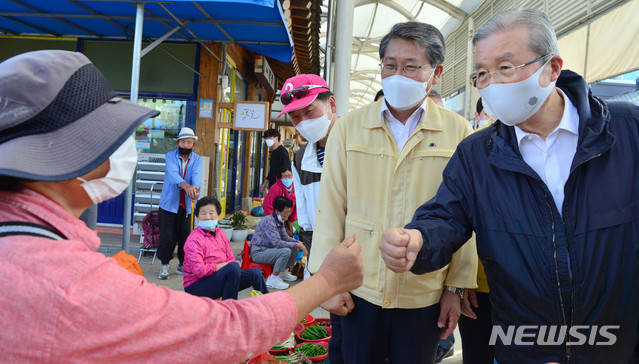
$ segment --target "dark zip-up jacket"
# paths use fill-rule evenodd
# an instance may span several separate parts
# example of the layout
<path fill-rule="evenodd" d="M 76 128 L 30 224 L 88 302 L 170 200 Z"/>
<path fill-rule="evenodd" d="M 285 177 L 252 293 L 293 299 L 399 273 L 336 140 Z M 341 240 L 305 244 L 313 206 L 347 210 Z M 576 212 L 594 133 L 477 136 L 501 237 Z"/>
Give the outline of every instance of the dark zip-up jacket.
<path fill-rule="evenodd" d="M 449 263 L 452 255 L 475 231 L 479 257 L 484 265 L 489 284 L 494 323 L 504 331 L 521 329 L 520 344 L 533 341 L 535 345 L 517 345 L 515 339 L 507 346 L 500 335 L 494 348 L 498 363 L 545 363 L 551 361 L 566 363 L 637 363 L 639 323 L 639 107 L 629 103 L 603 101 L 593 97 L 585 80 L 571 71 L 563 71 L 556 84 L 577 108 L 580 119 L 578 145 L 564 190 L 563 217 L 559 213 L 549 189 L 533 169 L 521 158 L 514 128 L 499 122 L 462 140 L 444 171 L 442 183 L 435 197 L 420 207 L 407 227 L 419 229 L 424 239 L 422 248 L 411 271 L 417 275 L 436 270 Z M 537 340 L 546 341 L 552 327 L 538 329 L 537 325 L 564 325 L 569 334 L 565 341 L 555 333 L 556 345 L 540 345 Z M 620 326 L 611 328 L 601 329 L 602 325 Z M 595 343 L 609 343 L 613 345 L 591 345 Z M 521 325 L 536 325 L 532 329 Z"/>

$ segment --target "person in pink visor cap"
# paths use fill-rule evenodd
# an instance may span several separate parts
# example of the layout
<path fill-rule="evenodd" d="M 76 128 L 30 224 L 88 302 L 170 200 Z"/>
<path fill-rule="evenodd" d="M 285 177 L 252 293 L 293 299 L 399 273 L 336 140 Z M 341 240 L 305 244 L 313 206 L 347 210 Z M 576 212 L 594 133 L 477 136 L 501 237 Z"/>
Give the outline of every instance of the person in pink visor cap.
<path fill-rule="evenodd" d="M 325 80 L 315 74 L 300 74 L 286 80 L 280 94 L 280 100 L 285 107 L 277 117 L 287 112 L 296 130 L 309 142 L 296 151 L 292 165 L 293 180 L 296 196 L 297 216 L 300 229 L 299 236 L 309 252 L 307 259 L 310 259 L 313 231 L 326 143 L 331 130 L 338 117 L 336 113 L 336 101 Z M 329 345 L 328 363 L 342 363 L 341 346 L 341 327 L 336 315 L 331 313 L 332 331 L 332 339 Z M 305 279 L 311 275 L 305 269 Z"/>
<path fill-rule="evenodd" d="M 295 154 L 292 168 L 296 197 L 298 223 L 300 227 L 300 238 L 310 253 L 320 179 L 323 166 L 325 147 L 331 129 L 338 117 L 336 113 L 336 101 L 325 80 L 315 74 L 300 74 L 286 80 L 280 94 L 280 100 L 285 107 L 278 117 L 287 112 L 293 124 L 301 136 L 309 142 L 302 146 Z"/>

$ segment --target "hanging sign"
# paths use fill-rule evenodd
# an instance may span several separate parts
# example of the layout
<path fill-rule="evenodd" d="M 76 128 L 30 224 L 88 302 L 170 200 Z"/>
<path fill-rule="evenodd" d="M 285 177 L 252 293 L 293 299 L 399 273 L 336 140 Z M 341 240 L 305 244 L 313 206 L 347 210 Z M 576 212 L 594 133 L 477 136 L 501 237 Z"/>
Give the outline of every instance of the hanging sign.
<path fill-rule="evenodd" d="M 269 65 L 265 57 L 261 55 L 256 55 L 255 60 L 254 74 L 262 86 L 270 93 L 275 92 L 276 84 L 276 77 Z"/>

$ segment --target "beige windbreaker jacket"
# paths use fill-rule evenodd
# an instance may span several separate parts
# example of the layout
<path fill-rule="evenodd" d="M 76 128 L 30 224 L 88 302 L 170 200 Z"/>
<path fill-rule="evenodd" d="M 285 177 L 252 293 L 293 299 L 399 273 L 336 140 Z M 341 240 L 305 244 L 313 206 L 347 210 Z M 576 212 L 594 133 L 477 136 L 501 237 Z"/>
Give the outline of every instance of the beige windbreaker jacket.
<path fill-rule="evenodd" d="M 397 274 L 386 268 L 378 246 L 382 234 L 385 229 L 404 226 L 410 222 L 415 211 L 419 206 L 434 196 L 442 180 L 442 172 L 458 143 L 472 132 L 469 122 L 457 114 L 440 107 L 428 99 L 426 111 L 400 153 L 387 122 L 380 118 L 382 100 L 349 113 L 339 119 L 332 129 L 327 144 L 319 195 L 309 268 L 310 272 L 316 272 L 330 250 L 351 234 L 355 234 L 356 240 L 362 247 L 362 256 L 364 263 L 364 285 L 352 292 L 353 294 L 383 308 L 417 308 L 426 307 L 439 302 L 443 285 L 455 287 L 476 288 L 477 256 L 475 240 L 460 247 L 449 265 L 437 271 L 422 275 L 407 273 Z"/>

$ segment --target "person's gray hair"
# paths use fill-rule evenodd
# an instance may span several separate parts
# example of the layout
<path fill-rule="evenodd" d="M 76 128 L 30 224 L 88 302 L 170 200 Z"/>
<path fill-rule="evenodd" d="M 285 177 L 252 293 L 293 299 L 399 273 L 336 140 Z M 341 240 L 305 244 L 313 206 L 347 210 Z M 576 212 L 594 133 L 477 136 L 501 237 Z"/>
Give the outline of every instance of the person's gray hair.
<path fill-rule="evenodd" d="M 383 38 L 380 43 L 379 53 L 381 61 L 384 59 L 386 48 L 390 40 L 397 38 L 413 41 L 418 48 L 423 49 L 431 67 L 435 67 L 444 62 L 445 50 L 445 44 L 443 36 L 437 28 L 429 24 L 412 21 L 401 23 L 395 24 L 388 33 Z"/>
<path fill-rule="evenodd" d="M 540 57 L 550 54 L 555 55 L 559 54 L 556 34 L 553 26 L 547 15 L 542 11 L 532 8 L 517 8 L 498 13 L 479 28 L 473 38 L 473 47 L 481 40 L 498 33 L 504 32 L 516 27 L 524 27 L 528 30 L 529 40 L 529 49 Z"/>

